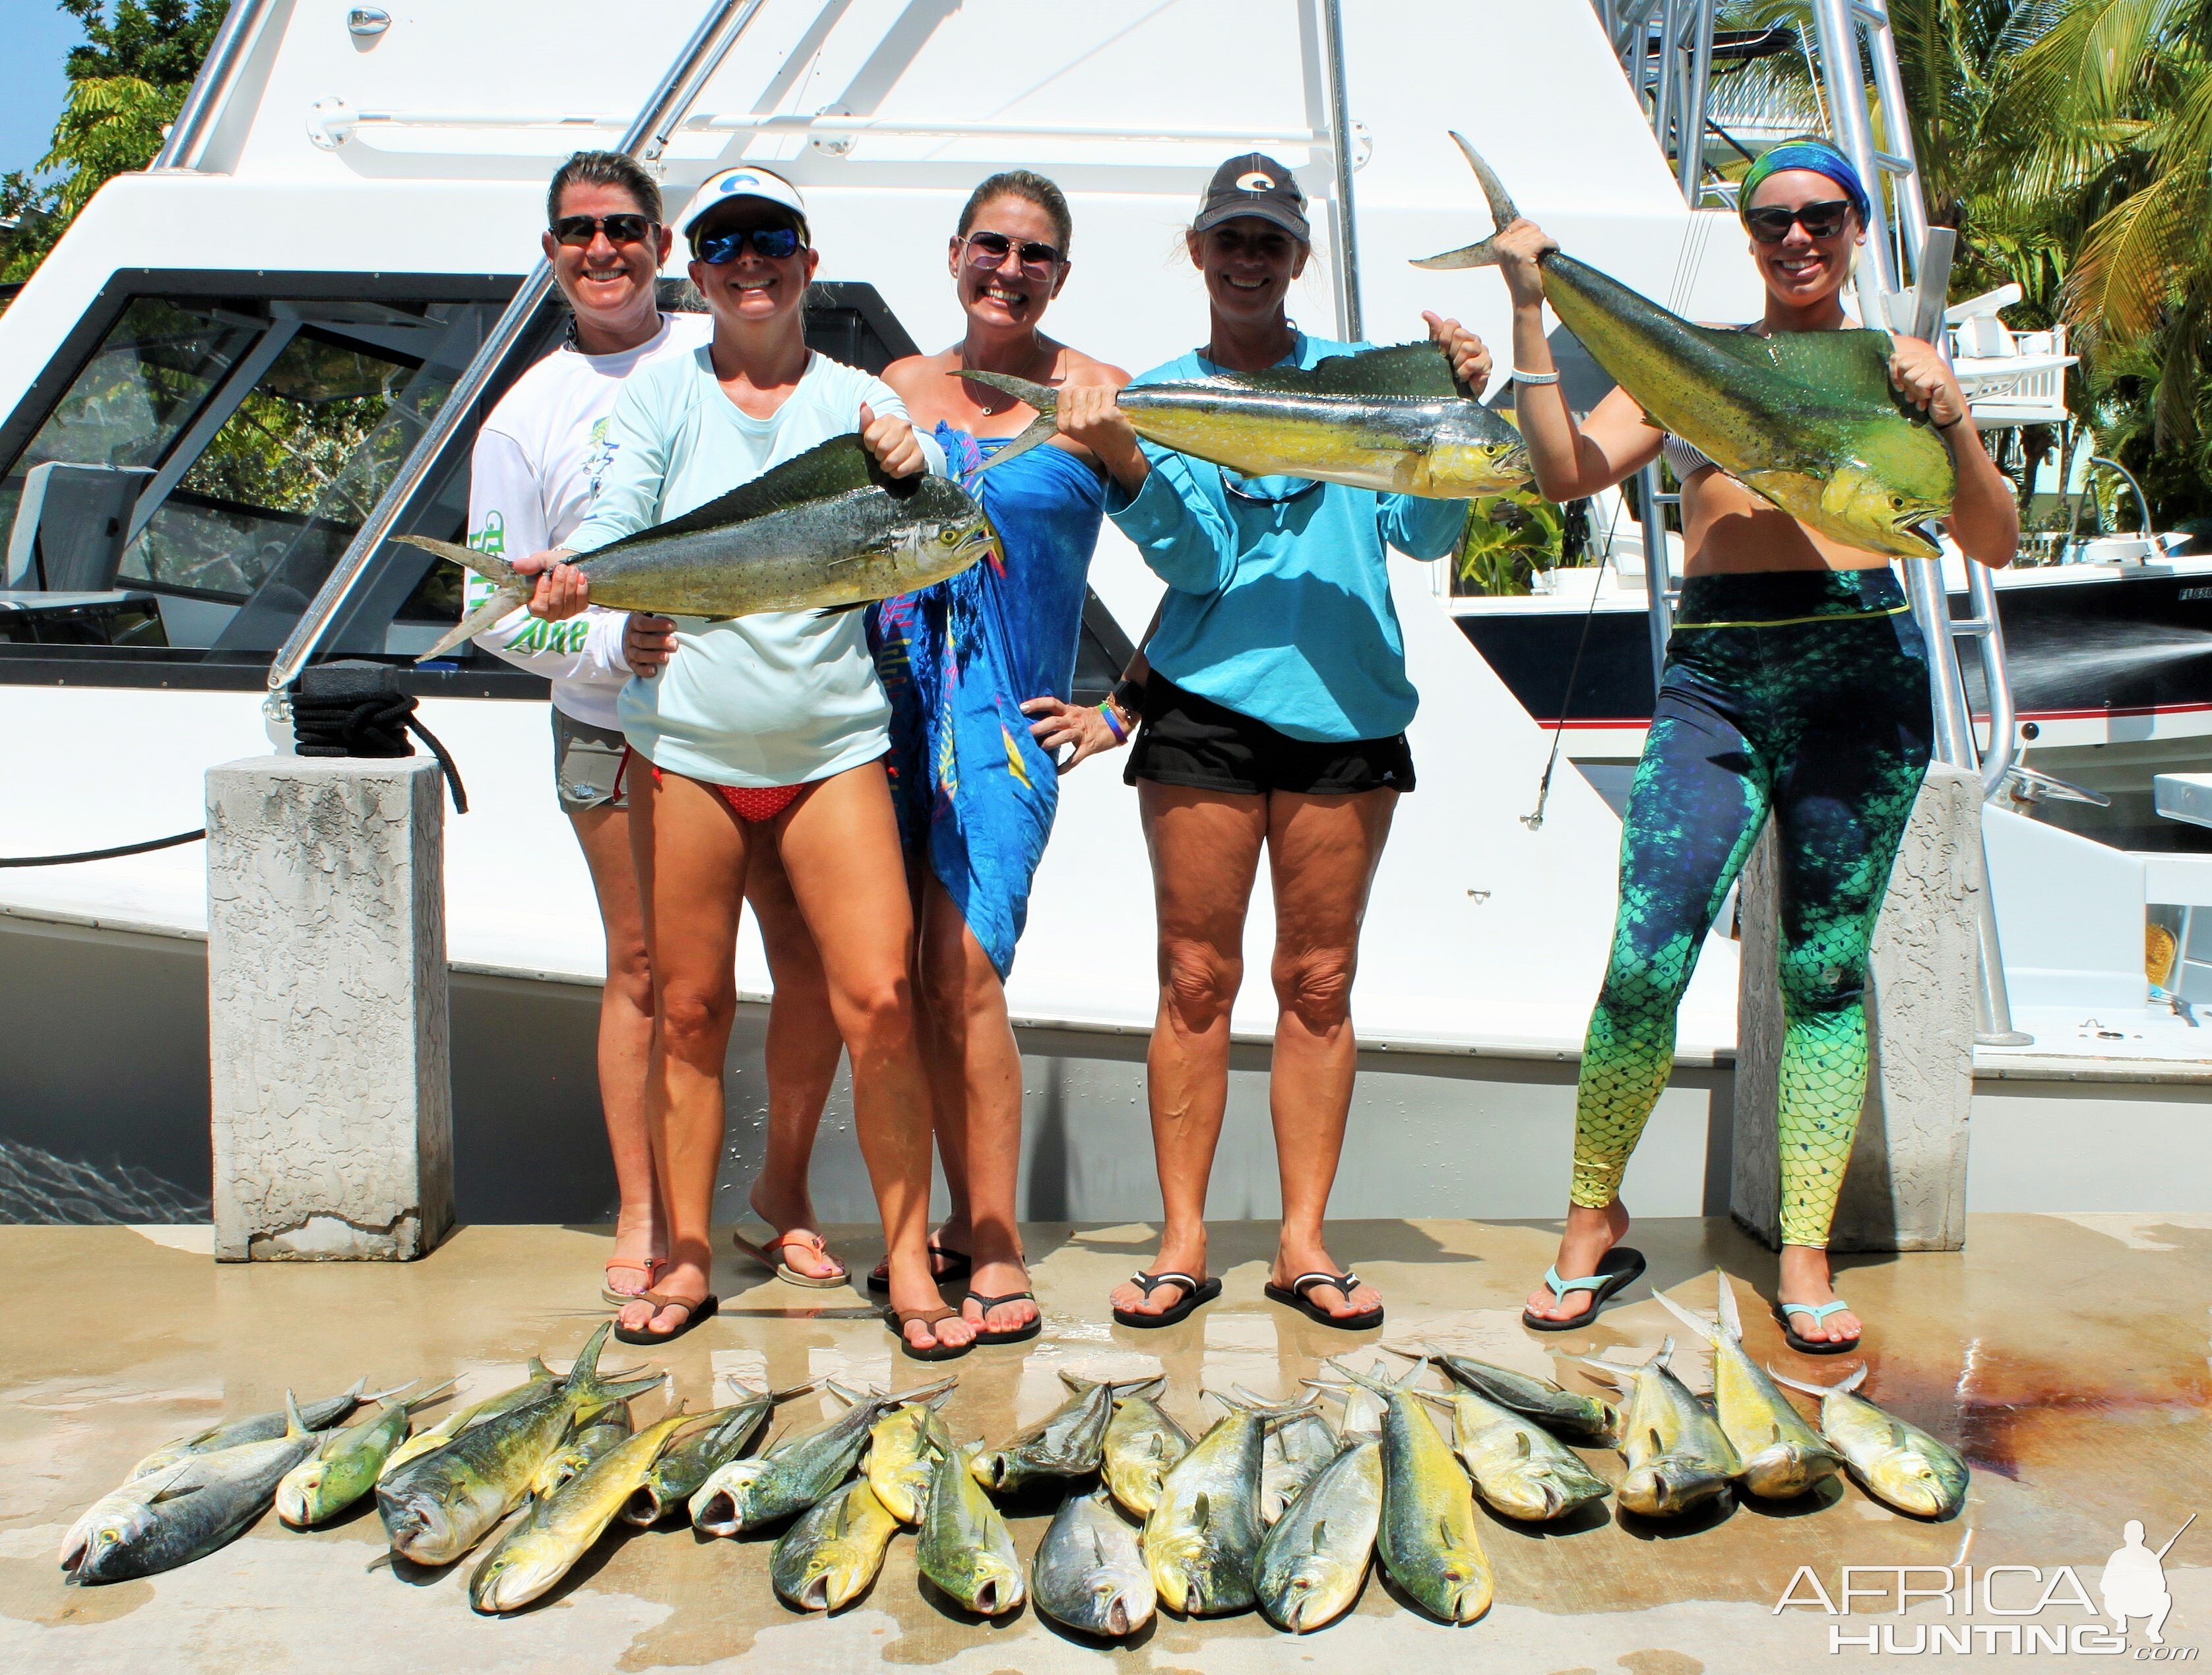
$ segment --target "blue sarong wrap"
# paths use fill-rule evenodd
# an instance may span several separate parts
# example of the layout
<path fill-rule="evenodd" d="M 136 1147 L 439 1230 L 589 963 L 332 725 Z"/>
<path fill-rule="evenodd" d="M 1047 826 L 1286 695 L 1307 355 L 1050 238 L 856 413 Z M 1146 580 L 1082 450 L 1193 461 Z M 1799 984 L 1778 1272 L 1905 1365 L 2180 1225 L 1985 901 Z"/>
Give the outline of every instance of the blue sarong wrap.
<path fill-rule="evenodd" d="M 1069 697 L 1089 570 L 1103 513 L 1103 481 L 1091 464 L 1048 443 L 979 476 L 987 455 L 1003 444 L 939 422 L 934 434 L 964 485 L 979 496 L 1000 539 L 1000 550 L 957 576 L 870 608 L 868 627 L 878 669 L 891 705 L 889 772 L 908 859 L 925 857 L 1003 980 L 1025 923 L 1029 893 L 1057 810 L 1057 768 L 1035 739 L 1020 703 L 1038 696 Z"/>

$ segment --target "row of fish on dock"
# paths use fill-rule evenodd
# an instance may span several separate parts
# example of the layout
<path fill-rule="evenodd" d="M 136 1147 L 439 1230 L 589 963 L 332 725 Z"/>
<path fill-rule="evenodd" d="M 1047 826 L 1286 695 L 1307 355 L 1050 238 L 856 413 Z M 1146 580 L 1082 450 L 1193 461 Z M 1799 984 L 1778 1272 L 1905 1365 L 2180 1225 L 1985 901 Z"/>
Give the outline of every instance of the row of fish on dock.
<path fill-rule="evenodd" d="M 525 1382 L 414 1432 L 411 1414 L 444 1393 L 362 1392 L 217 1425 L 155 1451 L 70 1529 L 60 1559 L 70 1581 L 100 1583 L 166 1570 L 215 1551 L 273 1507 L 287 1526 L 328 1523 L 373 1493 L 394 1558 L 436 1569 L 487 1546 L 470 1578 L 471 1602 L 488 1615 L 519 1611 L 550 1592 L 618 1520 L 648 1528 L 680 1513 L 702 1534 L 732 1537 L 783 1526 L 769 1561 L 774 1592 L 795 1610 L 834 1611 L 866 1592 L 900 1530 L 914 1528 L 917 1570 L 949 1602 L 982 1617 L 1001 1617 L 1029 1602 L 1067 1629 L 1111 1639 L 1139 1632 L 1160 1606 L 1191 1617 L 1258 1610 L 1292 1634 L 1318 1629 L 1351 1608 L 1376 1557 L 1401 1593 L 1443 1622 L 1468 1623 L 1488 1610 L 1494 1589 L 1475 1500 L 1507 1520 L 1552 1523 L 1610 1495 L 1631 1515 L 1671 1519 L 1734 1492 L 1788 1501 L 1847 1471 L 1871 1496 L 1917 1518 L 1948 1517 L 1964 1502 L 1968 1468 L 1949 1447 L 1856 1393 L 1865 1369 L 1826 1388 L 1771 1376 L 1747 1354 L 1729 1282 L 1722 1275 L 1711 1320 L 1660 1298 L 1712 1346 L 1711 1405 L 1671 1371 L 1672 1338 L 1640 1367 L 1592 1360 L 1584 1366 L 1616 1386 L 1620 1403 L 1430 1346 L 1387 1350 L 1411 1362 L 1401 1375 L 1330 1362 L 1306 1398 L 1272 1402 L 1242 1387 L 1208 1392 L 1224 1411 L 1195 1441 L 1160 1405 L 1164 1378 L 1109 1382 L 1060 1373 L 1070 1395 L 1055 1411 L 997 1447 L 954 1441 L 942 1413 L 955 1379 L 890 1394 L 827 1381 L 759 1392 L 702 1414 L 677 1409 L 639 1428 L 629 1404 L 665 1381 L 650 1369 L 601 1374 L 602 1326 L 564 1376 L 533 1359 Z M 1064 1497 L 1027 1568 L 994 1499 L 1042 1490 Z M 840 1415 L 748 1453 L 779 1404 L 822 1387 L 844 1405 Z M 1577 1449 L 1616 1447 L 1627 1468 L 1615 1488 Z M 1782 1392 L 1785 1385 L 1820 1397 L 1817 1427 Z M 1340 1428 L 1323 1417 L 1324 1395 L 1344 1401 Z M 1444 1390 L 1418 1387 L 1430 1367 L 1447 1375 Z"/>

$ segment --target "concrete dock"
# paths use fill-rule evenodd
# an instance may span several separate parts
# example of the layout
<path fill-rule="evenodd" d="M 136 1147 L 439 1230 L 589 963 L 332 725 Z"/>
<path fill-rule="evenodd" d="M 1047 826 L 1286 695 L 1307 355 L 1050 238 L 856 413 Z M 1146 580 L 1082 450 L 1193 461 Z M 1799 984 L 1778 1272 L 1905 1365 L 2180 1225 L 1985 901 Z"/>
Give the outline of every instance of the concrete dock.
<path fill-rule="evenodd" d="M 207 1228 L 3 1227 L 0 1417 L 0 1667 L 46 1671 L 698 1670 L 793 1674 L 900 1665 L 960 1671 L 1377 1669 L 1425 1658 L 1512 1675 L 1692 1675 L 1700 1671 L 2075 1666 L 2078 1656 L 2197 1662 L 2212 1645 L 2212 1517 L 2189 1531 L 2164 1561 L 2172 1611 L 2154 1646 L 2137 1617 L 2123 1643 L 2099 1612 L 2099 1575 L 2133 1519 L 2155 1550 L 2194 1512 L 2212 1514 L 2212 1217 L 1975 1216 L 1963 1253 L 1844 1258 L 1838 1287 L 1869 1323 L 1870 1397 L 1964 1449 L 1974 1474 L 1965 1510 L 1937 1525 L 1896 1515 L 1850 1484 L 1789 1506 L 1756 1502 L 1665 1525 L 1597 1509 L 1540 1530 L 1483 1515 L 1498 1602 L 1480 1623 L 1452 1629 L 1425 1617 L 1376 1576 L 1350 1615 L 1304 1640 L 1279 1635 L 1256 1614 L 1196 1622 L 1167 1617 L 1119 1649 L 1079 1643 L 1028 1609 L 995 1623 L 969 1620 L 925 1596 L 903 1536 L 870 1592 L 833 1618 L 787 1610 L 769 1588 L 769 1540 L 706 1541 L 682 1526 L 611 1535 L 539 1607 L 503 1621 L 471 1612 L 466 1571 L 394 1573 L 372 1507 L 308 1535 L 266 1518 L 231 1546 L 176 1572 L 107 1587 L 64 1587 L 54 1557 L 65 1526 L 153 1447 L 221 1419 L 338 1391 L 365 1373 L 375 1385 L 459 1376 L 472 1398 L 518 1381 L 532 1353 L 563 1365 L 605 1312 L 596 1297 L 605 1229 L 468 1226 L 419 1264 L 215 1265 Z M 1027 1233 L 1047 1328 L 1032 1344 L 971 1353 L 946 1414 L 955 1436 L 1000 1438 L 1060 1400 L 1057 1369 L 1168 1372 L 1170 1407 L 1194 1433 L 1213 1417 L 1200 1383 L 1288 1394 L 1331 1353 L 1370 1360 L 1376 1340 L 1419 1339 L 1580 1384 L 1575 1355 L 1632 1360 L 1680 1326 L 1638 1285 L 1589 1330 L 1540 1338 L 1517 1324 L 1519 1302 L 1553 1253 L 1555 1225 L 1429 1220 L 1340 1223 L 1333 1248 L 1382 1290 L 1391 1317 L 1381 1333 L 1332 1332 L 1261 1298 L 1271 1228 L 1227 1223 L 1213 1229 L 1224 1298 L 1182 1326 L 1152 1333 L 1110 1325 L 1105 1292 L 1152 1250 L 1152 1228 L 1034 1225 Z M 723 1314 L 658 1357 L 695 1411 L 725 1395 L 724 1375 L 784 1385 L 818 1374 L 913 1386 L 936 1370 L 903 1359 L 860 1292 L 798 1290 L 731 1257 L 718 1277 Z M 1736 1277 L 1752 1353 L 1795 1377 L 1832 1381 L 1857 1361 L 1792 1356 L 1757 1301 L 1773 1296 L 1774 1259 L 1724 1220 L 1641 1223 L 1651 1284 L 1707 1310 L 1717 1263 Z M 1017 1545 L 1032 1551 L 1052 1511 L 1049 1499 L 1007 1505 Z M 832 1247 L 859 1273 L 878 1254 L 866 1229 L 837 1229 Z M 1703 1389 L 1705 1355 L 1691 1344 L 1675 1364 Z M 1618 1455 L 1585 1451 L 1600 1474 L 1619 1482 Z M 1899 1566 L 1920 1597 L 1898 1615 Z"/>

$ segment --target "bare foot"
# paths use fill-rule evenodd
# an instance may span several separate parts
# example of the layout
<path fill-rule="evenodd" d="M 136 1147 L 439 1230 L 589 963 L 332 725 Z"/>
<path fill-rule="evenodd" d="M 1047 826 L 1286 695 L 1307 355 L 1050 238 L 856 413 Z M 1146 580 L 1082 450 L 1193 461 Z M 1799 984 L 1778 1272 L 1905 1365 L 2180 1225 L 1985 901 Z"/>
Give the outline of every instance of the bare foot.
<path fill-rule="evenodd" d="M 688 1323 L 691 1312 L 684 1299 L 702 1302 L 711 1289 L 708 1276 L 701 1265 L 691 1261 L 672 1262 L 654 1290 L 668 1300 L 658 1306 L 641 1298 L 624 1305 L 617 1315 L 617 1324 L 627 1332 L 646 1331 L 660 1337 L 672 1336 Z"/>
<path fill-rule="evenodd" d="M 1570 1205 L 1554 1270 L 1562 1280 L 1587 1277 L 1596 1273 L 1599 1262 L 1625 1236 L 1632 1220 L 1618 1198 L 1602 1210 Z M 1540 1318 L 1563 1321 L 1578 1319 L 1590 1313 L 1592 1292 L 1585 1287 L 1555 1297 L 1548 1285 L 1540 1284 L 1528 1297 L 1526 1306 L 1530 1314 Z"/>
<path fill-rule="evenodd" d="M 1782 1248 L 1778 1292 L 1784 1308 L 1799 1302 L 1814 1308 L 1837 1300 L 1832 1287 L 1828 1253 L 1823 1247 L 1785 1245 Z M 1852 1343 L 1861 1336 L 1864 1326 L 1856 1315 L 1846 1308 L 1832 1313 L 1816 1325 L 1808 1314 L 1789 1314 L 1790 1329 L 1808 1342 Z"/>
<path fill-rule="evenodd" d="M 1331 1257 L 1318 1238 L 1291 1242 L 1287 1237 L 1279 1246 L 1270 1277 L 1275 1285 L 1287 1289 L 1301 1275 L 1317 1272 L 1340 1273 L 1346 1271 Z M 1305 1295 L 1316 1305 L 1336 1318 L 1368 1314 L 1382 1305 L 1379 1291 L 1364 1281 L 1347 1296 L 1340 1288 L 1317 1284 L 1309 1288 Z"/>
<path fill-rule="evenodd" d="M 982 1296 L 1000 1296 L 1030 1289 L 1030 1280 L 1019 1252 L 1006 1259 L 975 1262 L 968 1289 Z M 1040 1317 L 1036 1303 L 1028 1297 L 995 1304 L 986 1312 L 972 1301 L 963 1302 L 963 1316 L 982 1330 L 997 1332 L 1021 1330 Z"/>
<path fill-rule="evenodd" d="M 951 1277 L 956 1259 L 967 1256 L 967 1230 L 949 1220 L 928 1237 L 933 1278 L 940 1284 Z M 869 1280 L 872 1289 L 882 1290 L 887 1284 L 889 1273 L 888 1255 L 872 1269 Z"/>
<path fill-rule="evenodd" d="M 816 1278 L 844 1278 L 848 1272 L 844 1265 L 829 1253 L 817 1229 L 811 1201 L 802 1182 L 792 1193 L 769 1192 L 764 1180 L 757 1179 L 749 1193 L 748 1202 L 754 1213 L 775 1230 L 775 1239 L 765 1247 L 769 1254 L 798 1272 Z"/>
<path fill-rule="evenodd" d="M 1173 1271 L 1189 1274 L 1202 1282 L 1206 1278 L 1206 1239 L 1202 1225 L 1188 1236 L 1170 1231 L 1164 1239 L 1155 1259 L 1143 1270 L 1148 1274 Z M 1130 1281 L 1123 1281 L 1109 1295 L 1110 1306 L 1125 1313 L 1158 1314 L 1179 1304 L 1188 1293 L 1179 1283 L 1158 1287 L 1148 1293 Z"/>

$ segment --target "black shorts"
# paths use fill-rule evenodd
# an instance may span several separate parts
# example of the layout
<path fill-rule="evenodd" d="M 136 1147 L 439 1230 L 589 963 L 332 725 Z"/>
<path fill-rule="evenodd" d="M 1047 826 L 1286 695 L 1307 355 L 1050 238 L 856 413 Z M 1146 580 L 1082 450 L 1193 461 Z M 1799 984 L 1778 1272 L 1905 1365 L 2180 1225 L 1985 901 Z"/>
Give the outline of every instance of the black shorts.
<path fill-rule="evenodd" d="M 1302 741 L 1180 687 L 1153 671 L 1146 683 L 1141 721 L 1125 772 L 1125 783 L 1150 782 L 1255 796 L 1276 792 L 1317 795 L 1355 794 L 1384 788 L 1407 793 L 1416 788 L 1410 749 L 1403 733 L 1383 738 L 1334 742 Z"/>

